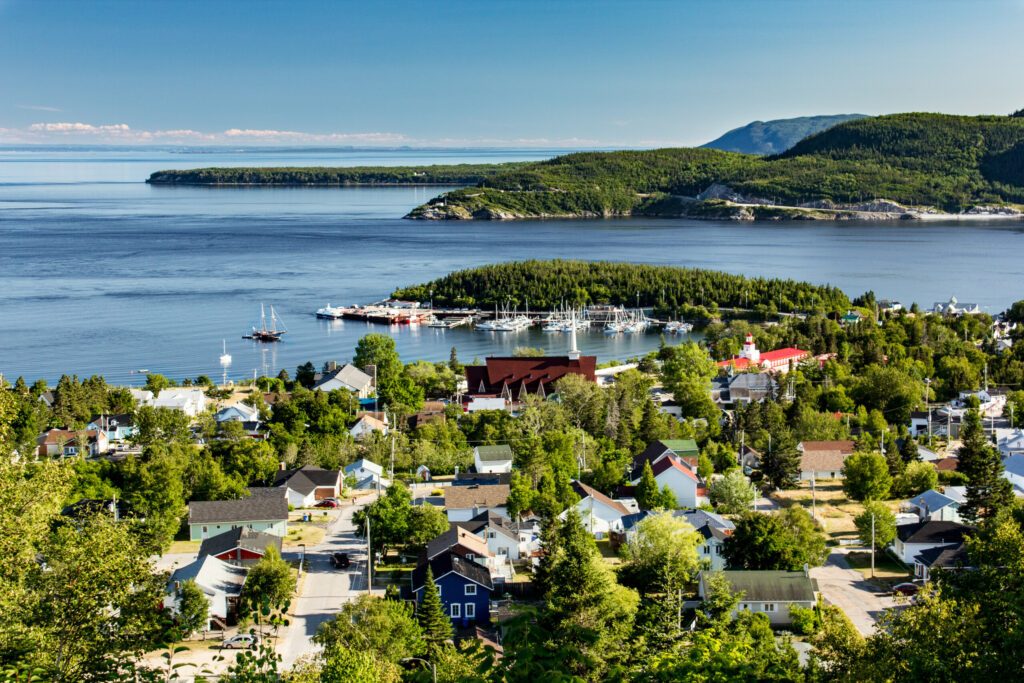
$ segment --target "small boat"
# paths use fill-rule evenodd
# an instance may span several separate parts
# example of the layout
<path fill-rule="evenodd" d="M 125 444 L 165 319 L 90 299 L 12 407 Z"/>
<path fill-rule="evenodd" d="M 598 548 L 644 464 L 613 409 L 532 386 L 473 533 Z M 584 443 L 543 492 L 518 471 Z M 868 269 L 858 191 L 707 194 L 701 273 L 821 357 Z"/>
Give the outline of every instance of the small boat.
<path fill-rule="evenodd" d="M 332 307 L 329 302 L 326 307 L 321 308 L 316 311 L 316 317 L 322 319 L 341 319 L 346 309 L 342 307 Z"/>
<path fill-rule="evenodd" d="M 243 335 L 242 339 L 250 339 L 260 342 L 278 342 L 287 331 L 282 321 L 277 317 L 273 306 L 270 307 L 270 325 L 268 328 L 264 305 L 261 302 L 261 321 L 259 327 L 253 326 L 251 334 Z M 280 322 L 281 329 L 277 329 Z"/>
<path fill-rule="evenodd" d="M 139 369 L 135 370 L 130 370 L 130 374 L 146 374 L 150 373 L 150 369 Z"/>

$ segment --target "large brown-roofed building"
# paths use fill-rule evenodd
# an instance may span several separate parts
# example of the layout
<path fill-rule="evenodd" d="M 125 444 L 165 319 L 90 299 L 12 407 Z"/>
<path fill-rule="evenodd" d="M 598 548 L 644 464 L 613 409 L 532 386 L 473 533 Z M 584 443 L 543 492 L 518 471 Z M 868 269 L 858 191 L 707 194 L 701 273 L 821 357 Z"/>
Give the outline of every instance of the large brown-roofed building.
<path fill-rule="evenodd" d="M 449 521 L 453 522 L 468 521 L 483 511 L 491 511 L 507 516 L 507 505 L 510 489 L 508 485 L 496 484 L 490 485 L 452 486 L 445 489 L 445 505 Z"/>
<path fill-rule="evenodd" d="M 554 382 L 569 374 L 581 375 L 591 382 L 596 382 L 596 356 L 581 356 L 577 358 L 566 356 L 550 357 L 487 357 L 485 366 L 465 366 L 465 373 L 469 397 L 501 397 L 510 402 L 520 401 L 528 394 L 546 396 L 554 391 Z"/>

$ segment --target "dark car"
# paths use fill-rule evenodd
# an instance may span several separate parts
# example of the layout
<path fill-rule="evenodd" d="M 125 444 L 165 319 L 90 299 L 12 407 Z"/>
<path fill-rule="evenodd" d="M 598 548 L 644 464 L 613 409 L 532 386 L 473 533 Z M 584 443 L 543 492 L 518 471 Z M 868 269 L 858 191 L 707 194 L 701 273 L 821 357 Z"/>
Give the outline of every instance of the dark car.
<path fill-rule="evenodd" d="M 350 567 L 351 562 L 347 553 L 337 552 L 332 555 L 332 563 L 335 568 L 345 569 Z"/>
<path fill-rule="evenodd" d="M 333 499 L 325 499 L 316 503 L 315 507 L 320 508 L 331 508 L 331 509 L 339 507 L 339 503 Z"/>
<path fill-rule="evenodd" d="M 893 594 L 895 595 L 914 596 L 919 592 L 920 588 L 919 584 L 908 582 L 904 582 L 893 587 Z"/>

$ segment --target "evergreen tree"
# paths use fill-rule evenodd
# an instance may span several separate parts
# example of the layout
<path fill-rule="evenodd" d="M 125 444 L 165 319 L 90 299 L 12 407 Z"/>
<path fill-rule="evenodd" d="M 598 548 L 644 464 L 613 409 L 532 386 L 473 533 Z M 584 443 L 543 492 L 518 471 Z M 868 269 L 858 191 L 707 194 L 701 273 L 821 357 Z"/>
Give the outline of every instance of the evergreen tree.
<path fill-rule="evenodd" d="M 986 439 L 976 398 L 972 402 L 965 416 L 961 432 L 962 445 L 958 451 L 959 464 L 958 471 L 967 476 L 965 499 L 959 509 L 961 517 L 972 522 L 994 516 L 999 510 L 1013 503 L 1012 487 L 1009 481 L 1002 476 L 1003 467 L 999 453 Z"/>
<path fill-rule="evenodd" d="M 559 541 L 559 527 L 561 522 L 558 517 L 551 515 L 542 521 L 539 537 L 540 557 L 539 563 L 534 571 L 533 582 L 539 594 L 546 594 L 550 589 L 550 581 L 551 569 L 561 551 L 561 545 Z"/>
<path fill-rule="evenodd" d="M 650 461 L 645 461 L 640 480 L 635 491 L 635 497 L 641 510 L 650 510 L 659 507 L 660 499 L 660 493 Z"/>
<path fill-rule="evenodd" d="M 885 446 L 885 456 L 888 469 L 891 477 L 896 478 L 902 475 L 905 469 L 906 463 L 903 458 L 903 455 L 894 438 L 887 438 Z"/>
<path fill-rule="evenodd" d="M 679 506 L 678 502 L 674 494 L 666 484 L 662 488 L 658 496 L 657 507 L 666 510 L 676 510 Z"/>
<path fill-rule="evenodd" d="M 445 613 L 443 604 L 429 564 L 426 571 L 423 595 L 416 613 L 417 620 L 423 632 L 423 639 L 430 645 L 440 645 L 452 638 L 452 622 Z"/>
<path fill-rule="evenodd" d="M 773 436 L 770 448 L 764 451 L 761 460 L 761 470 L 764 480 L 774 489 L 791 487 L 799 473 L 800 457 L 795 437 L 789 429 L 781 428 Z"/>
<path fill-rule="evenodd" d="M 449 369 L 454 373 L 458 374 L 463 372 L 463 365 L 459 360 L 457 354 L 457 350 L 455 346 L 453 346 L 450 351 L 450 355 L 448 365 Z"/>
<path fill-rule="evenodd" d="M 901 458 L 905 464 L 921 460 L 916 441 L 911 434 L 907 433 L 900 444 L 900 454 Z"/>

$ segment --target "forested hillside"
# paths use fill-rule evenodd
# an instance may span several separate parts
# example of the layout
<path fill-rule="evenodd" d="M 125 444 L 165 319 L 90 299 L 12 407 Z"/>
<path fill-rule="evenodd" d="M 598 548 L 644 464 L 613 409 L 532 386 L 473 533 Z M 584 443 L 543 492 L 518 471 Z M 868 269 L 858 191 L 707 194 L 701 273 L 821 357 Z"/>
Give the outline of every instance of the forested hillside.
<path fill-rule="evenodd" d="M 626 263 L 555 260 L 546 261 L 532 260 L 491 265 L 454 272 L 431 282 L 395 290 L 395 297 L 426 301 L 432 296 L 435 305 L 474 305 L 487 307 L 497 305 L 530 306 L 537 309 L 557 307 L 563 302 L 569 305 L 607 304 L 636 305 L 638 298 L 641 306 L 669 309 L 698 304 L 706 308 L 770 306 L 780 311 L 788 311 L 817 309 L 826 312 L 845 310 L 851 302 L 839 288 L 781 279 L 750 278 L 716 271 Z"/>
<path fill-rule="evenodd" d="M 463 185 L 477 183 L 499 172 L 509 172 L 528 164 L 528 162 L 511 162 L 503 164 L 466 164 L 396 167 L 286 167 L 260 168 L 256 167 L 206 168 L 186 170 L 167 170 L 154 172 L 146 182 L 153 184 L 197 185 L 321 185 L 328 186 L 392 184 L 411 185 Z"/>
<path fill-rule="evenodd" d="M 765 155 L 778 154 L 786 151 L 802 139 L 847 121 L 864 118 L 863 114 L 842 114 L 799 117 L 766 121 L 755 121 L 746 125 L 729 131 L 713 141 L 706 143 L 702 147 L 749 154 Z"/>
<path fill-rule="evenodd" d="M 977 205 L 1024 203 L 1024 118 L 996 116 L 972 117 L 931 114 L 904 114 L 849 121 L 806 139 L 780 156 L 760 157 L 707 149 L 685 149 L 573 154 L 495 174 L 474 187 L 453 191 L 411 212 L 410 218 L 511 218 L 553 216 L 679 215 L 708 216 L 708 200 L 732 199 L 733 205 L 767 203 L 789 207 L 805 207 L 818 213 L 788 214 L 776 207 L 774 217 L 822 217 L 836 205 L 858 205 L 884 198 L 906 206 L 960 212 Z M 701 195 L 714 185 L 723 191 L 714 196 Z M 711 217 L 729 217 L 727 213 L 711 211 Z M 748 211 L 746 217 L 762 217 Z M 857 217 L 848 213 L 834 217 Z"/>

